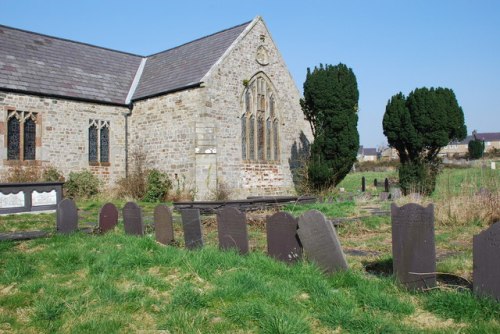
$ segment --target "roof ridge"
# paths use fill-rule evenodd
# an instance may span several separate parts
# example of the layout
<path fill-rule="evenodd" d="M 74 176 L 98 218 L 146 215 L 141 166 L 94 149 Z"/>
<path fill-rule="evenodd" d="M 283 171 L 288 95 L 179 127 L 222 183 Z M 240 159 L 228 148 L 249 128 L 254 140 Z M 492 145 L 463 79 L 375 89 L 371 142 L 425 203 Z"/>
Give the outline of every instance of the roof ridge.
<path fill-rule="evenodd" d="M 213 33 L 190 41 L 182 44 L 162 51 L 146 56 L 147 58 L 155 56 L 160 54 L 165 53 L 184 46 L 193 43 L 213 36 L 223 32 L 227 31 L 243 26 L 248 25 L 254 21 L 252 20 L 251 20 L 244 23 L 236 25 L 232 27 L 221 30 Z"/>
<path fill-rule="evenodd" d="M 117 50 L 88 43 L 69 39 L 50 35 L 35 32 L 28 30 L 12 27 L 5 25 L 0 24 L 0 29 L 5 28 L 18 31 L 25 33 L 27 33 L 38 36 L 50 38 L 62 41 L 88 46 L 100 49 L 114 52 L 133 56 L 137 57 L 144 58 L 145 56 L 124 51 Z"/>

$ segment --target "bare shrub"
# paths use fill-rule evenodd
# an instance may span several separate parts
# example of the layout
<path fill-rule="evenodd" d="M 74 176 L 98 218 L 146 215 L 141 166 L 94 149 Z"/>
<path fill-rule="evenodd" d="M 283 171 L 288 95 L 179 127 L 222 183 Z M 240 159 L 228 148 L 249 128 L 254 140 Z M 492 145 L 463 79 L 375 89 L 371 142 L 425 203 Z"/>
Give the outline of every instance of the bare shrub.
<path fill-rule="evenodd" d="M 20 183 L 43 182 L 55 182 L 59 181 L 63 182 L 65 179 L 61 172 L 54 167 L 49 165 L 44 167 L 33 164 L 24 165 L 16 164 L 5 171 L 2 176 L 2 182 L 13 183 Z"/>
<path fill-rule="evenodd" d="M 139 146 L 132 151 L 130 155 L 132 168 L 127 177 L 118 180 L 117 185 L 117 193 L 120 198 L 131 198 L 135 200 L 140 200 L 145 196 L 147 188 L 147 172 L 144 165 L 146 160 L 147 155 L 145 151 Z"/>
<path fill-rule="evenodd" d="M 215 201 L 225 201 L 230 199 L 232 192 L 226 182 L 222 180 L 218 180 L 217 183 L 216 189 L 211 191 L 212 193 L 211 199 Z"/>
<path fill-rule="evenodd" d="M 176 173 L 173 183 L 174 187 L 174 191 L 168 194 L 168 200 L 176 202 L 181 201 L 193 201 L 196 195 L 196 190 L 192 185 L 187 183 L 185 174 L 179 178 Z"/>

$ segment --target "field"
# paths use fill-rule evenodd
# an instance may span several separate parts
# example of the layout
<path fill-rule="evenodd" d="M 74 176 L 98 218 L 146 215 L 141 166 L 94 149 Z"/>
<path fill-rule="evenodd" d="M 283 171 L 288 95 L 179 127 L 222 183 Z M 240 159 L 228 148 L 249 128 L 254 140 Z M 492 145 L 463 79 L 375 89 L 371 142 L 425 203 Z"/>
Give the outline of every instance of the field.
<path fill-rule="evenodd" d="M 264 217 L 272 211 L 249 213 L 249 233 L 251 253 L 246 256 L 217 250 L 216 220 L 212 215 L 203 219 L 206 248 L 195 251 L 184 250 L 179 217 L 175 217 L 175 231 L 178 247 L 158 245 L 151 234 L 142 238 L 126 236 L 121 223 L 114 232 L 103 235 L 91 235 L 80 233 L 21 242 L 0 242 L 0 333 L 309 333 L 500 333 L 500 303 L 487 298 L 476 298 L 466 284 L 472 279 L 472 236 L 487 227 L 499 216 L 500 171 L 476 169 L 444 170 L 438 181 L 438 189 L 431 199 L 423 199 L 423 203 L 433 202 L 436 206 L 436 238 L 438 271 L 454 274 L 455 280 L 440 280 L 438 289 L 424 292 L 408 292 L 395 282 L 391 272 L 391 229 L 389 215 L 371 216 L 370 209 L 389 210 L 389 205 L 364 196 L 355 196 L 353 201 L 328 204 L 289 205 L 283 208 L 296 216 L 311 208 L 321 210 L 329 218 L 354 218 L 340 225 L 337 230 L 350 266 L 349 271 L 326 276 L 313 264 L 306 261 L 290 266 L 275 261 L 265 255 L 266 247 Z M 0 216 L 0 232 L 37 229 L 54 230 L 55 214 Z M 347 192 L 359 195 L 362 174 L 366 176 L 368 185 L 373 185 L 373 178 L 397 177 L 394 173 L 351 173 L 340 186 Z M 78 202 L 81 228 L 96 222 L 98 211 L 104 200 Z M 153 204 L 141 203 L 146 223 L 152 223 Z M 453 204 L 456 199 L 469 216 L 464 219 Z M 477 202 L 483 203 L 479 208 L 462 206 Z M 487 196 L 477 194 L 481 188 L 488 188 Z M 115 202 L 121 209 L 123 202 Z"/>

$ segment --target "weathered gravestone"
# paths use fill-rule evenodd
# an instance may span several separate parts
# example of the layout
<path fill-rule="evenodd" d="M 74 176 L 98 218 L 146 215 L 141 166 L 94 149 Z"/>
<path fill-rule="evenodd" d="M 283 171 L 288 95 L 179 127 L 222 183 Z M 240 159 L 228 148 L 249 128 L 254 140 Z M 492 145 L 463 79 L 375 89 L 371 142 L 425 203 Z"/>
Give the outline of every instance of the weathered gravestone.
<path fill-rule="evenodd" d="M 414 203 L 410 203 L 400 207 L 394 204 L 391 205 L 392 235 L 393 271 L 399 281 L 409 289 L 422 289 L 434 287 L 436 284 L 436 258 L 434 234 L 434 206 L 431 204 L 426 208 Z"/>
<path fill-rule="evenodd" d="M 364 192 L 365 192 L 366 188 L 366 180 L 364 176 L 362 178 L 362 187 L 361 191 Z"/>
<path fill-rule="evenodd" d="M 248 235 L 247 230 L 246 217 L 245 213 L 240 212 L 237 208 L 227 207 L 217 212 L 218 236 L 220 249 L 229 249 L 233 248 L 238 250 L 242 254 L 247 254 L 249 250 Z"/>
<path fill-rule="evenodd" d="M 473 237 L 473 290 L 476 295 L 483 296 L 489 296 L 500 302 L 500 222 L 497 222 L 491 226 Z"/>
<path fill-rule="evenodd" d="M 73 200 L 69 199 L 64 199 L 58 204 L 57 211 L 56 229 L 58 233 L 67 234 L 71 233 L 77 230 L 78 226 L 78 215 L 76 206 Z"/>
<path fill-rule="evenodd" d="M 374 187 L 377 187 L 378 186 L 378 182 L 376 178 L 374 180 Z"/>
<path fill-rule="evenodd" d="M 298 261 L 302 256 L 302 248 L 297 234 L 298 220 L 288 213 L 283 212 L 279 212 L 267 218 L 266 224 L 268 255 L 278 260 L 290 263 Z"/>
<path fill-rule="evenodd" d="M 385 201 L 389 200 L 390 196 L 390 193 L 388 192 L 381 192 L 379 195 L 379 200 L 381 201 Z"/>
<path fill-rule="evenodd" d="M 402 193 L 400 188 L 391 188 L 390 191 L 390 197 L 392 200 L 396 200 L 402 197 Z"/>
<path fill-rule="evenodd" d="M 169 208 L 165 205 L 159 205 L 155 207 L 154 214 L 154 219 L 155 233 L 156 241 L 162 244 L 166 245 L 174 243 L 174 238 L 173 223 L 172 214 Z"/>
<path fill-rule="evenodd" d="M 320 212 L 316 210 L 309 210 L 299 217 L 298 224 L 299 228 L 297 232 L 301 243 L 306 254 L 309 259 L 317 263 L 325 272 L 330 273 L 348 268 L 347 263 L 335 230 L 331 222 L 327 221 L 324 215 Z"/>
<path fill-rule="evenodd" d="M 181 209 L 181 215 L 183 227 L 185 244 L 186 248 L 193 249 L 203 247 L 203 240 L 201 226 L 200 213 L 199 209 Z"/>
<path fill-rule="evenodd" d="M 141 208 L 137 204 L 133 202 L 129 202 L 125 204 L 123 210 L 123 214 L 125 233 L 132 235 L 137 235 L 141 236 L 144 235 L 144 228 Z"/>
<path fill-rule="evenodd" d="M 384 183 L 384 190 L 385 192 L 389 192 L 389 182 L 388 178 L 385 178 Z"/>
<path fill-rule="evenodd" d="M 110 230 L 114 229 L 118 222 L 118 211 L 115 205 L 111 203 L 106 203 L 101 209 L 99 215 L 99 227 L 101 232 L 104 233 Z"/>

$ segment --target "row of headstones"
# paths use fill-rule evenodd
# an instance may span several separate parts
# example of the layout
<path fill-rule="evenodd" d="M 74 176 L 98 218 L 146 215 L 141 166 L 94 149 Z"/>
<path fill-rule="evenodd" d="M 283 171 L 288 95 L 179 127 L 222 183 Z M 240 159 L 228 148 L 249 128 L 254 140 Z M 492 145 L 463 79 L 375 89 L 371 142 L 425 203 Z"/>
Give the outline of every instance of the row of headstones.
<path fill-rule="evenodd" d="M 383 188 L 384 186 L 384 191 L 379 193 L 379 200 L 384 201 L 386 201 L 390 199 L 396 199 L 401 197 L 401 192 L 399 188 L 394 188 L 390 190 L 388 178 L 385 178 Z M 363 193 L 366 192 L 366 179 L 363 175 L 361 182 L 361 190 Z M 377 179 L 375 177 L 374 181 L 374 185 L 375 187 L 379 187 L 380 186 Z"/>
<path fill-rule="evenodd" d="M 410 203 L 399 208 L 393 203 L 391 207 L 392 229 L 393 270 L 398 280 L 411 289 L 428 289 L 436 286 L 436 261 L 434 219 L 434 206 L 431 204 L 425 208 L 415 203 Z M 489 296 L 500 301 L 500 223 L 499 221 L 477 235 L 473 236 L 473 290 L 476 295 Z"/>
<path fill-rule="evenodd" d="M 301 259 L 303 252 L 307 253 L 309 259 L 315 262 L 326 272 L 333 272 L 340 269 L 347 269 L 347 263 L 333 224 L 319 211 L 311 210 L 296 218 L 286 212 L 279 212 L 267 218 L 266 227 L 268 255 L 274 258 L 288 263 L 292 263 Z M 219 248 L 224 249 L 235 249 L 242 254 L 249 253 L 249 245 L 247 229 L 246 214 L 231 206 L 218 211 L 217 216 Z M 203 238 L 202 227 L 199 209 L 185 209 L 180 211 L 184 235 L 185 247 L 191 249 L 203 247 Z M 155 238 L 160 243 L 167 245 L 175 243 L 171 209 L 164 205 L 158 205 L 154 211 Z M 59 204 L 57 214 L 57 232 L 62 233 L 71 233 L 77 230 L 78 218 L 76 205 L 72 200 L 66 199 Z M 144 235 L 144 226 L 140 206 L 130 201 L 123 207 L 123 217 L 125 233 L 133 235 Z M 98 226 L 101 234 L 111 230 L 118 224 L 118 209 L 111 203 L 107 203 L 100 209 Z"/>
<path fill-rule="evenodd" d="M 388 178 L 385 178 L 383 188 L 384 186 L 384 192 L 389 192 L 389 182 Z M 366 180 L 365 176 L 363 176 L 361 182 L 362 180 L 362 189 L 361 187 L 362 192 L 365 192 L 366 190 Z M 373 183 L 374 187 L 378 187 L 380 186 L 377 179 L 375 178 Z"/>

